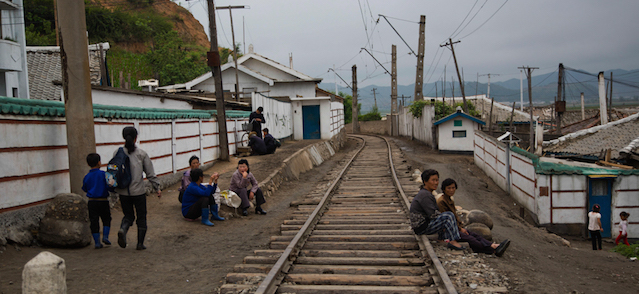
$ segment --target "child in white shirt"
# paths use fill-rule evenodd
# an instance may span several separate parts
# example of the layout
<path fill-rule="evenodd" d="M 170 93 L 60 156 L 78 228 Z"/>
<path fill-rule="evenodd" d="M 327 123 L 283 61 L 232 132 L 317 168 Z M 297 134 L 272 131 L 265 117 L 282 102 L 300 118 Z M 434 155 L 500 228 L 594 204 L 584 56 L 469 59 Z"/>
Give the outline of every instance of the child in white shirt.
<path fill-rule="evenodd" d="M 601 232 L 604 231 L 601 224 L 600 204 L 594 204 L 591 212 L 588 213 L 589 220 L 588 229 L 591 235 L 592 244 L 593 250 L 602 250 L 602 243 Z M 598 249 L 597 247 L 598 244 Z"/>
<path fill-rule="evenodd" d="M 624 244 L 628 246 L 630 246 L 630 245 L 627 239 L 627 227 L 629 214 L 627 212 L 623 211 L 620 214 L 620 216 L 621 220 L 619 224 L 619 234 L 615 241 L 615 244 L 618 245 L 620 240 L 623 240 Z"/>

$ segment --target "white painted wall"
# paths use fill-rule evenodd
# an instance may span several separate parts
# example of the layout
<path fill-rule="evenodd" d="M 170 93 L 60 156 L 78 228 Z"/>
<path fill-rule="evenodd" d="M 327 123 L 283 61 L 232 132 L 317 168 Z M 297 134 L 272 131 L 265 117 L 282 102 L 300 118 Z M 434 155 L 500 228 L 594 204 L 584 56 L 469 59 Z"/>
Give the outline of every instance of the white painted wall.
<path fill-rule="evenodd" d="M 290 102 L 284 102 L 274 99 L 265 96 L 257 93 L 252 93 L 252 108 L 255 112 L 259 106 L 263 107 L 264 111 L 263 113 L 266 123 L 262 125 L 262 128 L 268 128 L 272 136 L 278 139 L 289 137 L 293 135 L 293 123 L 292 106 Z"/>
<path fill-rule="evenodd" d="M 331 111 L 331 120 L 330 124 L 331 134 L 330 133 L 331 138 L 339 133 L 344 126 L 344 107 L 343 103 L 337 102 L 332 102 L 330 103 Z"/>
<path fill-rule="evenodd" d="M 29 99 L 28 73 L 26 55 L 26 44 L 23 0 L 13 0 L 9 2 L 15 5 L 19 9 L 11 10 L 0 10 L 0 28 L 3 38 L 0 38 L 0 95 L 10 97 L 14 97 L 13 88 L 17 88 L 18 92 L 16 97 Z M 5 36 L 15 41 L 4 40 Z"/>
<path fill-rule="evenodd" d="M 123 93 L 112 91 L 97 89 L 92 89 L 92 98 L 93 104 L 133 107 L 154 108 L 167 109 L 182 109 L 186 110 L 193 109 L 192 105 L 185 101 L 177 100 L 166 98 L 163 99 L 159 97 L 144 94 L 141 90 L 139 94 Z"/>
<path fill-rule="evenodd" d="M 3 167 L 0 171 L 0 204 L 0 210 L 50 199 L 60 193 L 69 193 L 68 154 L 66 146 L 66 128 L 64 118 L 53 118 L 37 116 L 22 116 L 0 115 L 0 159 Z M 124 144 L 121 134 L 123 128 L 127 126 L 137 126 L 139 132 L 138 146 L 149 154 L 152 160 L 156 174 L 163 175 L 186 169 L 188 165 L 188 158 L 196 154 L 204 164 L 219 158 L 219 150 L 217 121 L 213 118 L 202 120 L 195 119 L 167 120 L 127 120 L 118 119 L 108 120 L 99 118 L 95 119 L 96 151 L 102 158 L 103 170 L 115 150 Z M 236 151 L 235 126 L 247 121 L 247 118 L 238 120 L 226 119 L 229 141 L 229 152 L 233 155 Z"/>
<path fill-rule="evenodd" d="M 480 168 L 501 188 L 506 191 L 510 191 L 512 197 L 536 215 L 539 224 L 587 224 L 588 200 L 588 176 L 577 174 L 545 175 L 536 173 L 531 159 L 514 152 L 510 152 L 509 161 L 511 165 L 511 171 L 507 175 L 506 158 L 506 145 L 479 131 L 475 131 L 475 143 L 474 162 Z M 632 221 L 632 215 L 639 215 L 639 175 L 620 175 L 613 181 L 612 192 L 612 225 L 611 230 L 613 239 L 618 235 L 619 212 L 625 211 L 631 214 L 628 234 L 630 238 L 639 238 L 639 222 Z M 548 195 L 541 195 L 541 189 L 548 189 Z M 507 184 L 507 176 L 510 176 L 511 184 Z M 541 160 L 550 160 L 545 158 Z"/>
<path fill-rule="evenodd" d="M 479 128 L 479 124 L 469 119 L 461 117 L 457 117 L 436 126 L 438 131 L 438 149 L 446 151 L 474 151 L 474 130 Z M 466 137 L 460 138 L 461 137 L 453 138 L 453 131 L 466 131 Z M 462 120 L 462 126 L 454 126 L 454 120 Z"/>
<path fill-rule="evenodd" d="M 400 107 L 398 112 L 399 130 L 399 134 L 402 136 L 406 136 L 414 138 L 433 147 L 434 144 L 432 132 L 434 119 L 435 116 L 434 107 L 430 105 L 426 105 L 423 110 L 421 117 L 416 119 L 414 118 L 409 110 L 409 107 Z"/>

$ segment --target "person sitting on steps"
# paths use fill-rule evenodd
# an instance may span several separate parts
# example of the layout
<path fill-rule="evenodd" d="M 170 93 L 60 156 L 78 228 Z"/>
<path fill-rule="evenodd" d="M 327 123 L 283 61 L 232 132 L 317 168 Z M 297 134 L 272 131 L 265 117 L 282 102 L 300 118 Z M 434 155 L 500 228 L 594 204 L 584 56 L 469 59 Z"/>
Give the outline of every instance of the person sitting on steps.
<path fill-rule="evenodd" d="M 453 250 L 463 250 L 467 249 L 456 241 L 460 239 L 459 232 L 455 216 L 449 211 L 441 213 L 438 209 L 435 198 L 432 193 L 437 187 L 439 183 L 439 175 L 437 171 L 430 169 L 424 171 L 421 175 L 423 185 L 418 193 L 412 201 L 410 208 L 410 219 L 411 227 L 417 235 L 431 234 L 438 233 L 438 239 L 442 241 L 448 242 L 447 247 Z"/>
<path fill-rule="evenodd" d="M 452 212 L 456 218 L 460 235 L 459 241 L 464 242 L 468 242 L 473 252 L 477 253 L 494 254 L 499 257 L 503 256 L 504 253 L 510 244 L 508 238 L 499 244 L 487 240 L 480 235 L 469 230 L 467 230 L 461 227 L 462 222 L 459 220 L 454 202 L 453 197 L 457 189 L 457 184 L 452 178 L 447 178 L 442 182 L 441 189 L 443 194 L 437 201 L 438 210 L 442 212 L 448 211 Z"/>
<path fill-rule="evenodd" d="M 230 190 L 236 193 L 240 197 L 242 201 L 241 205 L 242 213 L 245 216 L 249 215 L 247 210 L 250 206 L 250 200 L 254 198 L 256 199 L 256 203 L 255 214 L 267 214 L 260 206 L 265 203 L 265 199 L 257 181 L 249 169 L 249 162 L 245 159 L 241 159 L 238 163 L 237 170 L 232 174 L 230 185 Z M 249 193 L 248 189 L 249 184 L 252 186 Z"/>
<path fill-rule="evenodd" d="M 198 168 L 191 170 L 190 174 L 191 182 L 185 191 L 182 204 L 182 213 L 185 219 L 190 220 L 194 220 L 201 216 L 201 220 L 202 224 L 209 226 L 215 225 L 209 220 L 209 212 L 212 216 L 211 219 L 216 220 L 225 220 L 219 216 L 217 211 L 218 207 L 213 196 L 217 188 L 217 182 L 219 178 L 218 173 L 213 173 L 210 177 L 208 186 L 201 185 L 204 180 L 203 171 Z"/>

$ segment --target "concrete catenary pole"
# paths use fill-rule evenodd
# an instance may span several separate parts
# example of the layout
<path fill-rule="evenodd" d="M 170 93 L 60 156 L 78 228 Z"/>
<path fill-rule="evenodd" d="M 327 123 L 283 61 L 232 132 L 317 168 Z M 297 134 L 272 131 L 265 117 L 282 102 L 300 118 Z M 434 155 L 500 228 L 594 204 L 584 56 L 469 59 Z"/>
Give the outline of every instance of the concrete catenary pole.
<path fill-rule="evenodd" d="M 418 48 L 417 57 L 416 77 L 415 88 L 415 92 L 414 101 L 423 100 L 423 65 L 424 61 L 425 41 L 425 28 L 426 16 L 421 14 L 420 19 L 419 44 Z"/>
<path fill-rule="evenodd" d="M 600 72 L 598 75 L 599 98 L 600 109 L 600 113 L 601 125 L 607 124 L 608 122 L 607 110 L 606 91 L 605 83 L 604 72 Z"/>
<path fill-rule="evenodd" d="M 392 45 L 392 49 L 391 84 L 391 136 L 398 136 L 398 121 L 397 117 L 398 113 L 397 88 L 397 62 L 396 45 Z"/>
<path fill-rule="evenodd" d="M 82 187 L 84 175 L 88 172 L 89 168 L 86 163 L 86 156 L 90 153 L 96 153 L 95 137 L 88 55 L 88 42 L 86 32 L 85 1 L 57 1 L 59 40 L 60 38 L 60 52 L 62 68 L 62 79 L 64 95 L 68 152 L 70 187 L 72 193 L 83 195 Z"/>
<path fill-rule="evenodd" d="M 556 124 L 556 131 L 558 134 L 562 134 L 561 133 L 562 114 L 565 109 L 565 107 L 561 109 L 558 109 L 558 105 L 562 103 L 563 99 L 562 94 L 563 87 L 563 83 L 564 67 L 562 63 L 559 64 L 558 73 L 558 85 L 557 96 L 555 100 Z"/>
<path fill-rule="evenodd" d="M 613 84 L 613 74 L 614 73 L 610 72 L 610 88 L 609 97 L 608 112 L 608 117 L 611 117 L 612 108 L 612 104 Z"/>
<path fill-rule="evenodd" d="M 581 98 L 581 108 L 582 120 L 585 120 L 585 113 L 584 96 L 584 92 L 581 92 L 580 96 Z"/>
<path fill-rule="evenodd" d="M 211 45 L 210 50 L 207 54 L 208 60 L 208 64 L 211 68 L 211 69 L 215 84 L 215 90 L 218 130 L 218 144 L 220 149 L 219 160 L 225 161 L 229 161 L 229 153 L 226 120 L 222 79 L 221 72 L 221 61 L 218 46 L 216 26 L 216 21 L 214 0 L 207 0 L 209 19 L 209 25 L 211 41 L 210 40 Z"/>
<path fill-rule="evenodd" d="M 523 70 L 520 70 L 520 111 L 524 112 L 523 111 Z"/>
<path fill-rule="evenodd" d="M 357 90 L 357 66 L 353 64 L 352 69 L 352 119 L 353 133 L 358 134 L 360 131 L 358 120 L 358 111 Z"/>

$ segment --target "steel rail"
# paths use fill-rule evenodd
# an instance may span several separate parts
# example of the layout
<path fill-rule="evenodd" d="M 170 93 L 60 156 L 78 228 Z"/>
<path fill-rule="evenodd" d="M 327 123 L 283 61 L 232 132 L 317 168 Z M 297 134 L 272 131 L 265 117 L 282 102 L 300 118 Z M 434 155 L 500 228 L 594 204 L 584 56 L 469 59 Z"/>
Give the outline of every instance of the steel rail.
<path fill-rule="evenodd" d="M 428 239 L 425 235 L 416 235 L 419 242 L 420 247 L 425 248 L 426 251 L 437 271 L 446 290 L 450 294 L 456 294 L 458 293 L 455 288 L 446 271 L 440 261 Z M 396 173 L 392 157 L 392 151 L 390 143 L 387 138 L 380 136 L 376 136 L 385 140 L 387 144 L 388 148 L 390 164 L 393 177 L 396 184 L 396 187 L 402 198 L 408 212 L 410 208 L 410 203 L 406 195 L 403 190 Z M 424 251 L 422 248 L 422 253 Z"/>
<path fill-rule="evenodd" d="M 277 287 L 281 282 L 295 260 L 298 252 L 303 246 L 306 240 L 321 217 L 320 212 L 324 211 L 328 203 L 329 197 L 339 181 L 341 181 L 343 175 L 350 166 L 353 161 L 361 152 L 366 145 L 366 140 L 357 136 L 351 136 L 362 140 L 362 145 L 344 167 L 335 180 L 326 192 L 317 206 L 302 227 L 289 244 L 275 264 L 264 279 L 260 284 L 254 293 L 259 294 L 273 294 L 277 289 Z"/>

